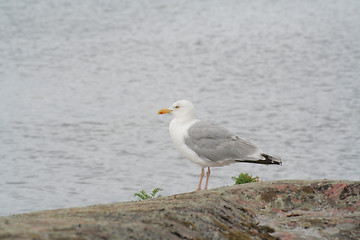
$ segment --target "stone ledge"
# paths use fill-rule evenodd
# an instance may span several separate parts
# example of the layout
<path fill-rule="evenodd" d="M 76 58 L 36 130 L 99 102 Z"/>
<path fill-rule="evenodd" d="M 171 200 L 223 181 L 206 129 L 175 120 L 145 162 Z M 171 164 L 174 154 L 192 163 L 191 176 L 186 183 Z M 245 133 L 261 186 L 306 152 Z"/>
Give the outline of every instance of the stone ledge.
<path fill-rule="evenodd" d="M 117 203 L 85 207 L 43 211 L 0 218 L 0 239 L 356 239 L 360 234 L 360 181 L 304 180 L 283 180 L 279 181 L 252 183 L 182 194 L 142 201 Z"/>

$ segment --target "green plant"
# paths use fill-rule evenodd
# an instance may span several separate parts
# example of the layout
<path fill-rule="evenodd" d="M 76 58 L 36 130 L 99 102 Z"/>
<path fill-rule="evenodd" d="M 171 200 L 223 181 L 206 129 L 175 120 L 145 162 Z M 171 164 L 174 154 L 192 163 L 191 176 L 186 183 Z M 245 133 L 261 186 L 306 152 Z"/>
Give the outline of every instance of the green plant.
<path fill-rule="evenodd" d="M 235 180 L 235 185 L 237 184 L 241 184 L 253 182 L 259 182 L 259 178 L 258 176 L 254 177 L 253 177 L 247 173 L 242 173 L 237 177 L 232 177 L 233 180 Z"/>
<path fill-rule="evenodd" d="M 137 196 L 139 200 L 144 200 L 154 198 L 161 197 L 161 195 L 156 196 L 157 193 L 163 190 L 164 189 L 158 188 L 154 188 L 156 189 L 153 189 L 150 195 L 148 194 L 143 190 L 142 189 L 139 193 L 135 193 L 134 195 L 136 198 Z"/>

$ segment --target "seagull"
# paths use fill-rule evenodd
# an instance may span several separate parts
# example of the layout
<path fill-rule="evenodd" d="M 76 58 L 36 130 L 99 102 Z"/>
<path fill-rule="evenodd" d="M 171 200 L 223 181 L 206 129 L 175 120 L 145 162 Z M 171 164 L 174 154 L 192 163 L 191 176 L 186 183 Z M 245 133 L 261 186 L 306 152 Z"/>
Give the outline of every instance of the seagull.
<path fill-rule="evenodd" d="M 208 189 L 208 183 L 210 175 L 210 167 L 216 167 L 223 166 L 238 162 L 254 163 L 259 164 L 273 164 L 282 165 L 281 159 L 264 153 L 255 145 L 240 138 L 226 129 L 200 120 L 196 118 L 194 105 L 189 100 L 180 100 L 175 102 L 168 108 L 159 110 L 157 114 L 166 114 L 170 113 L 174 117 L 170 123 L 169 128 L 170 135 L 175 146 L 183 156 L 192 162 L 201 166 L 201 170 L 200 179 L 197 190 L 201 190 L 202 182 L 204 175 L 204 169 L 207 168 L 206 179 L 204 190 Z"/>

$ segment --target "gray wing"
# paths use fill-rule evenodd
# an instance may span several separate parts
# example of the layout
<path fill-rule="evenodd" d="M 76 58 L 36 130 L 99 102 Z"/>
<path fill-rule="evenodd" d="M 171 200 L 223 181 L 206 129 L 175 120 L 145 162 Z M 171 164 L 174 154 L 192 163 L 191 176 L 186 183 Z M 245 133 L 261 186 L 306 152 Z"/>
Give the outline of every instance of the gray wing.
<path fill-rule="evenodd" d="M 185 137 L 185 144 L 202 158 L 205 158 L 212 161 L 216 162 L 250 160 L 258 160 L 261 156 L 261 150 L 254 145 L 246 141 L 241 139 L 224 128 L 211 124 L 200 121 L 189 128 L 187 137 Z"/>

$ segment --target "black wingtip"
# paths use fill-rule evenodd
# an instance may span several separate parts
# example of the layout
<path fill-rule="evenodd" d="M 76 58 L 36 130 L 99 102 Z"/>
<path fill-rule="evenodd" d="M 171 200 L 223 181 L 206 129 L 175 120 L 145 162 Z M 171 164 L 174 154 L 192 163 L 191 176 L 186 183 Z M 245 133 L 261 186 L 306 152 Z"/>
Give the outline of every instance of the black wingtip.
<path fill-rule="evenodd" d="M 258 164 L 263 164 L 268 165 L 273 164 L 278 165 L 282 165 L 282 162 L 280 158 L 274 157 L 266 154 L 262 154 L 262 156 L 266 159 L 250 160 L 234 160 L 237 162 L 251 163 Z"/>
<path fill-rule="evenodd" d="M 265 164 L 271 164 L 282 165 L 282 160 L 279 158 L 275 157 L 265 154 L 260 154 L 265 158 L 264 163 Z"/>

